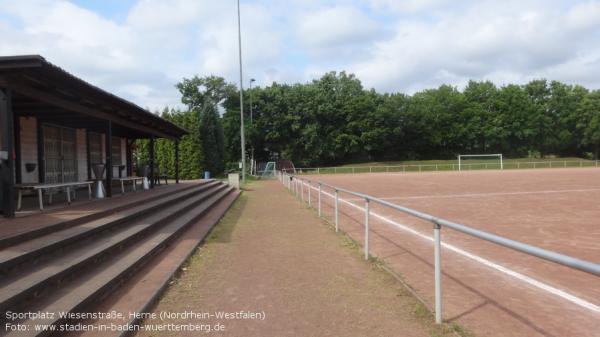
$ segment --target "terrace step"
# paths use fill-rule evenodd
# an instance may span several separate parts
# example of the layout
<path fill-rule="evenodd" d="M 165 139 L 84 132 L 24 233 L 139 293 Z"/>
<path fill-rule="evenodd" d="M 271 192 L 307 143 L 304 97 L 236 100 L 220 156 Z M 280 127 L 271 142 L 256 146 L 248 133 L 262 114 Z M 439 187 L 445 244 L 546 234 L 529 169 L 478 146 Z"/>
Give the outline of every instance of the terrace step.
<path fill-rule="evenodd" d="M 163 255 L 157 255 L 168 245 L 173 242 L 193 224 L 210 213 L 220 201 L 231 195 L 234 190 L 220 183 L 221 186 L 214 189 L 215 193 L 206 198 L 197 197 L 185 205 L 173 205 L 168 207 L 171 213 L 161 225 L 156 225 L 154 230 L 148 233 L 140 240 L 123 244 L 120 251 L 112 250 L 112 255 L 98 263 L 93 263 L 93 267 L 83 269 L 74 277 L 61 284 L 50 292 L 46 292 L 32 304 L 21 310 L 28 312 L 82 312 L 91 306 L 100 301 L 115 290 L 154 257 L 159 258 Z M 65 335 L 61 332 L 35 331 L 35 325 L 52 324 L 56 325 L 66 321 L 57 315 L 52 318 L 47 317 L 38 319 L 25 320 L 21 322 L 31 328 L 27 331 L 14 331 L 8 332 L 7 336 L 34 336 Z M 80 253 L 84 254 L 86 246 L 82 246 Z"/>
<path fill-rule="evenodd" d="M 167 207 L 153 214 L 138 218 L 134 222 L 110 231 L 106 231 L 71 246 L 65 251 L 61 251 L 55 258 L 47 259 L 43 262 L 20 269 L 11 275 L 0 279 L 0 311 L 5 311 L 10 308 L 14 308 L 18 304 L 23 304 L 26 300 L 43 291 L 49 291 L 51 286 L 107 257 L 111 253 L 130 243 L 160 226 L 178 214 L 186 211 L 227 187 L 225 185 L 217 184 L 199 194 L 190 195 L 187 199 L 171 207 Z"/>
<path fill-rule="evenodd" d="M 16 244 L 5 248 L 0 251 L 0 270 L 5 274 L 10 270 L 23 263 L 29 262 L 41 256 L 58 250 L 102 231 L 121 225 L 127 221 L 131 221 L 141 216 L 146 216 L 150 214 L 161 210 L 161 207 L 169 206 L 184 200 L 194 194 L 203 192 L 220 184 L 214 181 L 207 183 L 201 184 L 193 188 L 187 189 L 142 204 L 118 211 L 97 219 L 64 229 L 39 237 Z"/>
<path fill-rule="evenodd" d="M 211 230 L 228 210 L 239 195 L 240 191 L 233 191 L 223 199 L 204 216 L 194 223 L 179 237 L 170 245 L 140 269 L 137 273 L 110 296 L 89 310 L 96 312 L 117 312 L 124 313 L 135 312 L 140 313 L 149 312 L 154 304 L 166 289 L 174 275 L 179 271 L 181 267 L 194 252 Z M 100 332 L 89 331 L 87 332 L 78 332 L 66 335 L 70 337 L 122 337 L 129 334 L 117 331 L 106 331 Z M 124 320 L 83 321 L 82 324 L 92 324 L 96 323 L 107 324 L 113 323 L 122 326 L 140 324 L 139 320 L 126 316 Z"/>
<path fill-rule="evenodd" d="M 214 182 L 214 180 L 206 180 L 199 183 L 188 184 L 185 186 L 167 191 L 156 190 L 140 192 L 147 195 L 130 199 L 118 195 L 115 199 L 98 201 L 106 204 L 110 202 L 118 203 L 118 205 L 107 207 L 106 209 L 82 216 L 76 216 L 62 221 L 60 216 L 54 221 L 37 228 L 29 228 L 10 234 L 0 237 L 0 249 L 42 236 L 57 231 L 101 218 L 123 210 L 148 203 L 186 190 L 195 188 L 199 185 L 206 184 Z M 16 219 L 15 221 L 32 221 L 38 214 Z M 44 212 L 47 217 L 51 217 L 60 212 L 62 210 Z M 73 205 L 70 209 L 77 209 L 78 206 Z"/>

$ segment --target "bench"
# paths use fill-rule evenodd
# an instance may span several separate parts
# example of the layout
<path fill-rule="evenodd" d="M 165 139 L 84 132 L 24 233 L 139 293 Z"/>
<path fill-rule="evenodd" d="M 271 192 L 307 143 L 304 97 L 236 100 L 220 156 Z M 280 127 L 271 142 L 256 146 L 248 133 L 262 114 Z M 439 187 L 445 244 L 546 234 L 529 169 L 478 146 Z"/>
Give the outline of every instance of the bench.
<path fill-rule="evenodd" d="M 124 183 L 127 182 L 131 181 L 132 183 L 134 193 L 136 190 L 137 181 L 143 181 L 144 178 L 142 177 L 133 176 L 131 177 L 127 177 L 113 178 L 113 180 L 119 181 L 121 185 L 121 193 L 124 194 L 125 194 Z"/>
<path fill-rule="evenodd" d="M 71 200 L 70 193 L 73 188 L 73 200 L 77 199 L 76 198 L 76 191 L 75 187 L 82 186 L 87 186 L 89 199 L 91 200 L 92 196 L 92 192 L 91 185 L 94 183 L 91 181 L 84 181 L 80 182 L 51 183 L 39 184 L 20 184 L 14 185 L 18 192 L 17 210 L 20 210 L 22 206 L 22 191 L 27 190 L 37 191 L 38 196 L 39 200 L 39 207 L 40 211 L 43 211 L 43 195 L 42 197 L 43 190 L 50 190 L 58 188 L 65 188 L 67 197 L 67 201 L 70 206 Z M 52 204 L 52 197 L 53 193 L 49 193 L 49 204 Z"/>

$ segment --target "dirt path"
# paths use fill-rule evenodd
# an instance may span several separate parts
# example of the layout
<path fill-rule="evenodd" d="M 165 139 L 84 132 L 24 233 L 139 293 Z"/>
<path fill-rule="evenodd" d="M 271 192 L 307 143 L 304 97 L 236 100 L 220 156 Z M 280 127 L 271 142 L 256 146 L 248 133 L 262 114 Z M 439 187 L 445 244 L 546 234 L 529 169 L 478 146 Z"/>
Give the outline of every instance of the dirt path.
<path fill-rule="evenodd" d="M 154 309 L 155 313 L 194 311 L 198 313 L 234 312 L 247 311 L 264 315 L 264 319 L 227 319 L 212 317 L 189 319 L 148 319 L 145 323 L 152 325 L 208 324 L 214 329 L 217 324 L 223 324 L 225 332 L 214 331 L 208 335 L 226 336 L 443 336 L 440 330 L 432 326 L 428 312 L 390 276 L 371 263 L 364 262 L 353 243 L 341 235 L 337 235 L 317 217 L 316 212 L 307 209 L 276 182 L 260 182 L 252 184 L 213 231 L 207 241 L 194 255 L 180 277 L 172 285 Z M 198 332 L 146 332 L 137 336 L 199 336 Z"/>

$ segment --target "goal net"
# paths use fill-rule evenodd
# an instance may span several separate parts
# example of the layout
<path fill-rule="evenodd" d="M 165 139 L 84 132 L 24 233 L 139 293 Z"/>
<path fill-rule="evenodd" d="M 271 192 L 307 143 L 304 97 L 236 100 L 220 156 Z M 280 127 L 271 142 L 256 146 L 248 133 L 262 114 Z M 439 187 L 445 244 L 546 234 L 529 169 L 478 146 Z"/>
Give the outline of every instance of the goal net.
<path fill-rule="evenodd" d="M 460 171 L 464 170 L 483 169 L 500 169 L 502 170 L 504 166 L 502 154 L 470 154 L 466 155 L 458 155 L 458 170 Z"/>
<path fill-rule="evenodd" d="M 263 165 L 259 165 L 259 169 L 257 173 L 260 177 L 264 179 L 267 178 L 276 178 L 275 162 L 271 161 L 272 162 L 268 162 Z"/>

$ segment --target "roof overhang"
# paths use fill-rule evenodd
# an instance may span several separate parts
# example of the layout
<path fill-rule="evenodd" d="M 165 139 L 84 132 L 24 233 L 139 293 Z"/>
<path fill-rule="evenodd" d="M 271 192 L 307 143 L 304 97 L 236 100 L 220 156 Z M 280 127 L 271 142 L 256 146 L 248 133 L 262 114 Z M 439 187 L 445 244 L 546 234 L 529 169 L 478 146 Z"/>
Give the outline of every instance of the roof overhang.
<path fill-rule="evenodd" d="M 20 114 L 25 116 L 29 113 L 42 115 L 46 118 L 63 118 L 67 120 L 72 117 L 68 113 L 74 113 L 82 119 L 89 118 L 98 121 L 105 120 L 125 130 L 133 130 L 138 138 L 153 136 L 171 139 L 178 139 L 188 133 L 186 130 L 131 102 L 114 95 L 79 78 L 52 64 L 39 55 L 28 55 L 24 56 L 16 56 L 0 57 L 0 87 L 11 90 L 13 97 L 13 108 Z"/>

